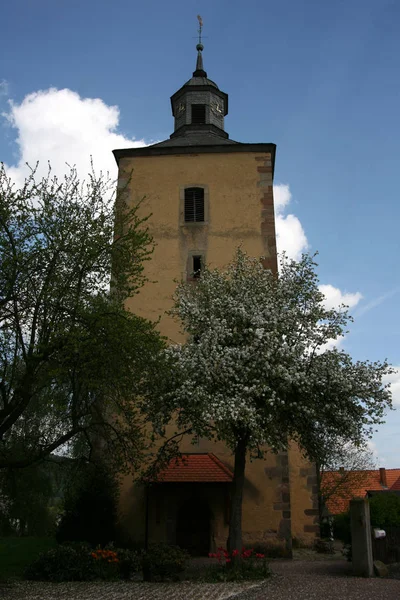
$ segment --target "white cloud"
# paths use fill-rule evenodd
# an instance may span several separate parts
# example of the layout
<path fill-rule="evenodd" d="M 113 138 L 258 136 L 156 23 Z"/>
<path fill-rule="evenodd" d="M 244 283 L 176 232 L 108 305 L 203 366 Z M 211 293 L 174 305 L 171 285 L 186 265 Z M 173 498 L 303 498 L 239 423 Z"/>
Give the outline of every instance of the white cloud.
<path fill-rule="evenodd" d="M 375 298 L 365 305 L 358 308 L 355 314 L 358 317 L 363 315 L 375 308 L 397 293 L 398 293 L 399 289 L 398 287 L 390 291 Z"/>
<path fill-rule="evenodd" d="M 80 178 L 85 178 L 90 169 L 90 157 L 93 157 L 95 171 L 109 172 L 113 179 L 117 174 L 116 164 L 111 151 L 116 148 L 137 147 L 147 145 L 143 140 L 130 139 L 118 132 L 119 118 L 119 110 L 117 106 L 109 106 L 98 98 L 83 98 L 77 93 L 71 90 L 50 88 L 32 93 L 26 96 L 20 104 L 10 101 L 8 112 L 3 115 L 10 126 L 16 130 L 16 141 L 19 148 L 19 156 L 16 164 L 8 166 L 8 173 L 20 185 L 28 171 L 27 163 L 32 167 L 39 161 L 39 175 L 46 174 L 49 159 L 54 172 L 60 176 L 69 169 L 65 164 L 76 165 Z M 278 252 L 285 250 L 289 257 L 298 260 L 309 247 L 308 241 L 301 223 L 295 215 L 288 211 L 292 198 L 289 184 L 276 184 L 274 188 L 277 240 Z M 331 285 L 324 285 L 320 288 L 326 296 L 329 307 L 344 303 L 354 307 L 362 297 L 360 293 L 344 293 Z M 8 91 L 7 82 L 0 82 L 0 90 Z M 328 344 L 338 345 L 339 340 Z"/>
<path fill-rule="evenodd" d="M 321 345 L 318 349 L 318 354 L 321 354 L 327 351 L 329 351 L 340 347 L 343 342 L 345 338 L 345 336 L 339 336 L 338 338 L 334 339 L 329 339 L 325 344 Z"/>
<path fill-rule="evenodd" d="M 390 375 L 384 377 L 384 383 L 391 383 L 390 389 L 392 393 L 393 405 L 400 407 L 400 366 L 393 366 L 394 372 Z"/>
<path fill-rule="evenodd" d="M 8 96 L 9 92 L 9 85 L 7 81 L 3 79 L 4 80 L 0 80 L 0 97 L 4 96 Z"/>
<path fill-rule="evenodd" d="M 275 210 L 276 214 L 281 214 L 286 207 L 287 207 L 290 202 L 292 197 L 289 185 L 285 184 L 275 184 L 274 187 L 274 202 Z"/>
<path fill-rule="evenodd" d="M 296 260 L 300 259 L 302 253 L 306 252 L 309 248 L 309 244 L 303 227 L 299 219 L 294 215 L 290 213 L 286 214 L 292 199 L 292 195 L 288 184 L 278 184 L 274 186 L 274 200 L 276 223 L 277 242 L 278 252 L 285 251 L 289 258 Z M 325 304 L 326 308 L 337 308 L 343 304 L 348 305 L 350 308 L 357 305 L 362 298 L 362 294 L 359 292 L 352 293 L 344 292 L 330 284 L 319 285 L 320 291 L 326 296 Z M 342 336 L 335 340 L 330 340 L 319 349 L 320 352 L 331 350 L 340 346 L 346 337 Z"/>
<path fill-rule="evenodd" d="M 47 90 L 34 92 L 26 96 L 20 104 L 9 101 L 9 112 L 3 114 L 10 126 L 17 130 L 17 143 L 19 147 L 19 157 L 16 165 L 8 166 L 9 175 L 20 185 L 27 171 L 26 162 L 31 166 L 35 166 L 36 162 L 40 161 L 39 174 L 47 173 L 49 159 L 55 174 L 60 175 L 67 171 L 66 163 L 76 166 L 80 178 L 85 179 L 90 170 L 90 157 L 93 157 L 95 172 L 109 172 L 113 179 L 117 174 L 116 163 L 111 151 L 117 148 L 146 146 L 143 140 L 130 139 L 118 132 L 119 110 L 117 106 L 109 106 L 98 98 L 82 98 L 75 92 L 68 89 L 59 90 L 52 88 Z"/>
<path fill-rule="evenodd" d="M 292 214 L 284 214 L 291 201 L 292 196 L 290 190 L 289 185 L 285 184 L 276 184 L 274 187 L 274 200 L 276 223 L 277 246 L 278 252 L 285 251 L 289 258 L 296 260 L 300 259 L 303 252 L 307 251 L 309 245 L 303 228 L 298 218 Z"/>
<path fill-rule="evenodd" d="M 360 292 L 352 293 L 343 292 L 339 289 L 329 284 L 323 284 L 319 286 L 319 290 L 324 294 L 325 298 L 325 307 L 328 309 L 337 308 L 343 304 L 349 306 L 350 308 L 356 306 L 362 298 L 362 294 Z"/>
<path fill-rule="evenodd" d="M 384 463 L 379 455 L 378 450 L 376 443 L 372 440 L 368 440 L 366 445 L 368 449 L 371 453 L 373 462 L 376 464 L 384 464 Z"/>
<path fill-rule="evenodd" d="M 343 292 L 338 288 L 335 287 L 330 284 L 321 284 L 318 289 L 325 295 L 325 307 L 328 309 L 337 309 L 343 304 L 350 307 L 356 306 L 362 298 L 362 294 L 360 292 L 352 293 Z M 341 346 L 346 336 L 339 336 L 338 338 L 330 340 L 319 349 L 320 352 L 324 352 Z"/>
<path fill-rule="evenodd" d="M 280 253 L 285 251 L 289 258 L 296 260 L 300 259 L 302 254 L 309 249 L 309 244 L 303 227 L 299 219 L 294 215 L 290 213 L 286 214 L 292 199 L 292 195 L 288 184 L 278 184 L 274 186 L 274 200 L 276 224 L 277 244 L 277 248 Z M 325 296 L 325 305 L 327 309 L 336 308 L 343 304 L 352 307 L 356 306 L 362 298 L 362 294 L 358 292 L 353 293 L 349 292 L 344 292 L 330 284 L 319 285 L 320 290 Z M 341 336 L 334 340 L 332 339 L 319 348 L 318 352 L 324 352 L 341 346 L 346 336 Z"/>

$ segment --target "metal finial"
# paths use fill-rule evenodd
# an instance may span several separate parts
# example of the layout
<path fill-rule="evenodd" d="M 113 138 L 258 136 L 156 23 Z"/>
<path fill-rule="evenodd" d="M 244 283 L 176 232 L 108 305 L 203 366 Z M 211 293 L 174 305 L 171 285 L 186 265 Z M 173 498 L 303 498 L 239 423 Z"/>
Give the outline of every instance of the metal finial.
<path fill-rule="evenodd" d="M 198 43 L 196 46 L 197 53 L 196 69 L 193 74 L 194 77 L 207 77 L 207 73 L 204 71 L 202 53 L 204 47 L 201 41 L 202 39 L 202 33 L 203 21 L 200 15 L 196 15 L 199 23 L 199 25 L 198 36 L 199 34 Z"/>
<path fill-rule="evenodd" d="M 201 37 L 202 35 L 203 21 L 201 16 L 199 15 L 197 15 L 197 19 L 199 23 L 199 31 L 198 29 L 199 38 L 198 45 L 202 45 L 202 41 Z"/>

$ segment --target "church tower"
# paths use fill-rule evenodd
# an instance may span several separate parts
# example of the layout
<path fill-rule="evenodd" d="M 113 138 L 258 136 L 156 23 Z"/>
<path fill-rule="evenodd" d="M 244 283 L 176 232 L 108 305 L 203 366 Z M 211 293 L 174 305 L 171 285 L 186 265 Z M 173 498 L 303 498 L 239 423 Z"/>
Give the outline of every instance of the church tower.
<path fill-rule="evenodd" d="M 272 143 L 243 143 L 232 140 L 225 129 L 225 118 L 228 113 L 228 96 L 208 76 L 203 64 L 203 46 L 200 38 L 197 47 L 196 67 L 191 78 L 170 98 L 175 128 L 169 139 L 147 147 L 115 150 L 114 154 L 119 168 L 118 186 L 127 188 L 130 203 L 142 202 L 140 210 L 143 216 L 151 214 L 148 224 L 156 245 L 152 258 L 146 265 L 146 273 L 150 282 L 129 304 L 133 312 L 152 320 L 160 319 L 159 330 L 173 343 L 184 341 L 179 325 L 166 314 L 171 307 L 177 280 L 195 281 L 205 262 L 212 267 L 223 267 L 232 259 L 239 244 L 250 255 L 264 258 L 264 267 L 277 271 L 276 242 L 273 197 L 273 182 L 276 146 Z M 190 469 L 167 473 L 163 482 L 146 491 L 126 478 L 121 491 L 121 509 L 126 529 L 137 540 L 163 541 L 188 547 L 195 554 L 207 553 L 226 543 L 228 528 L 227 510 L 233 461 L 232 453 L 221 443 L 199 440 L 195 447 L 189 439 L 182 441 L 182 453 L 188 453 Z M 316 519 L 315 471 L 301 457 L 295 447 L 287 453 L 268 455 L 267 460 L 248 461 L 243 507 L 243 537 L 245 543 L 279 544 L 290 555 L 292 535 L 312 542 L 318 530 Z"/>

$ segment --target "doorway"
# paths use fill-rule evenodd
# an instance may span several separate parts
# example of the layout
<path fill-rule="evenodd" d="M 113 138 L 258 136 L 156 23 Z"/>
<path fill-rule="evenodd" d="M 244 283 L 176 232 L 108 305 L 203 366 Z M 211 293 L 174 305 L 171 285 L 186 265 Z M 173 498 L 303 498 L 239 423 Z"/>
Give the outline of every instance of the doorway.
<path fill-rule="evenodd" d="M 201 498 L 192 496 L 189 500 L 185 501 L 178 510 L 177 517 L 176 544 L 186 550 L 193 556 L 207 556 L 210 550 L 211 526 L 211 512 L 207 503 Z"/>

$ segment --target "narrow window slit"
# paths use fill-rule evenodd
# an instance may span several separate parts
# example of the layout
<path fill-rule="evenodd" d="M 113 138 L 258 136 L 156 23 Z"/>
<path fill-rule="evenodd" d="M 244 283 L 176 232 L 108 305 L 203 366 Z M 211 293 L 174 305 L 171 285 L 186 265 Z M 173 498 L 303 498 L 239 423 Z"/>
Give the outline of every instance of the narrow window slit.
<path fill-rule="evenodd" d="M 193 256 L 193 278 L 199 278 L 201 273 L 202 265 L 202 256 L 200 255 L 197 255 Z"/>

